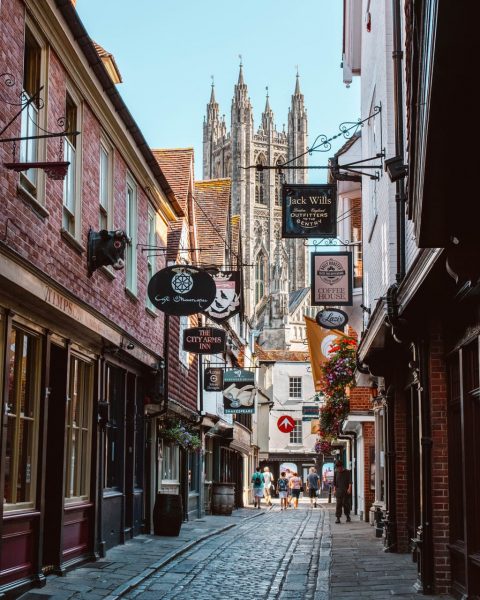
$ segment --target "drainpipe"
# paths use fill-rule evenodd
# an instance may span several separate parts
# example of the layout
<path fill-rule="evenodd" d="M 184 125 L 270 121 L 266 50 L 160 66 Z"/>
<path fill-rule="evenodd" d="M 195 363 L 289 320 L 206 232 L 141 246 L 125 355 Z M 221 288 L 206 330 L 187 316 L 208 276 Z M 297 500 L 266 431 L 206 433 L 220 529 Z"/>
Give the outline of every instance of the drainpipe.
<path fill-rule="evenodd" d="M 393 49 L 392 53 L 393 65 L 394 97 L 395 135 L 395 154 L 403 163 L 404 157 L 404 141 L 403 137 L 404 133 L 403 112 L 403 69 L 402 62 L 403 58 L 401 28 L 401 0 L 392 0 L 393 26 Z M 396 180 L 396 191 L 395 195 L 396 209 L 396 231 L 397 253 L 397 268 L 396 279 L 397 283 L 401 282 L 405 275 L 405 200 L 405 186 L 404 177 Z"/>

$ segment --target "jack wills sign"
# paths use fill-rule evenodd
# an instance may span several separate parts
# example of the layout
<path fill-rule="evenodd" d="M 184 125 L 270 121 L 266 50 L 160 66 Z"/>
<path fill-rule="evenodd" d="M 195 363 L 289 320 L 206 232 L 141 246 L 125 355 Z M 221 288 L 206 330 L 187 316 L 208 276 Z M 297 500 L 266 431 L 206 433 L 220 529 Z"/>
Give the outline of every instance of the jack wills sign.
<path fill-rule="evenodd" d="M 336 238 L 336 186 L 328 184 L 316 185 L 284 184 L 282 198 L 283 202 L 282 219 L 282 234 L 284 238 Z"/>
<path fill-rule="evenodd" d="M 197 354 L 214 354 L 225 352 L 226 334 L 223 329 L 215 328 L 189 328 L 184 330 L 183 335 L 183 350 L 189 352 Z"/>
<path fill-rule="evenodd" d="M 352 252 L 329 252 L 327 253 L 311 253 L 311 304 L 314 306 L 339 306 L 343 305 L 350 306 L 353 304 Z"/>
<path fill-rule="evenodd" d="M 211 276 L 206 272 L 198 268 L 187 265 L 175 265 L 161 270 L 152 277 L 148 285 L 148 295 L 151 302 L 160 310 L 170 315 L 183 316 L 205 311 L 215 299 L 216 291 L 216 286 Z"/>

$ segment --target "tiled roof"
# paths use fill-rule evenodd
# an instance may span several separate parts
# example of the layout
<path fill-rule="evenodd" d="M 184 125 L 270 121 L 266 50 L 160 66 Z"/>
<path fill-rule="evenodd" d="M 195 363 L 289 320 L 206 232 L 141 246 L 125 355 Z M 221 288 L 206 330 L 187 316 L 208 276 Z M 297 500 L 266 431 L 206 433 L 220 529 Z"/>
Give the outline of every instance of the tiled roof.
<path fill-rule="evenodd" d="M 188 197 L 189 184 L 192 176 L 194 152 L 192 148 L 177 148 L 173 149 L 152 149 L 153 154 L 164 174 L 184 212 L 186 211 L 186 205 Z"/>
<path fill-rule="evenodd" d="M 222 265 L 225 261 L 225 239 L 228 244 L 228 222 L 230 202 L 231 182 L 229 178 L 195 182 L 195 207 L 199 244 L 200 250 L 200 262 L 204 265 Z"/>
<path fill-rule="evenodd" d="M 94 47 L 105 66 L 111 78 L 114 83 L 122 83 L 122 77 L 115 59 L 113 54 L 105 50 L 104 48 L 94 41 L 93 42 Z"/>
<path fill-rule="evenodd" d="M 256 345 L 256 355 L 259 361 L 289 362 L 308 362 L 310 359 L 309 352 L 300 351 L 278 350 L 264 350 L 258 345 Z"/>

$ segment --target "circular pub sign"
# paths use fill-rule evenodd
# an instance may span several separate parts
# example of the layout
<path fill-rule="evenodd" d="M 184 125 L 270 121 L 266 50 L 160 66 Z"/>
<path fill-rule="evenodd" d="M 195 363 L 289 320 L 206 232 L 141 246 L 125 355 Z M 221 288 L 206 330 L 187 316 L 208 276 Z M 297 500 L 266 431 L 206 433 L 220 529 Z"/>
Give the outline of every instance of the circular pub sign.
<path fill-rule="evenodd" d="M 280 431 L 284 433 L 289 433 L 293 431 L 295 427 L 295 421 L 291 416 L 287 415 L 282 415 L 284 416 L 279 417 L 277 421 L 277 426 Z"/>
<path fill-rule="evenodd" d="M 208 308 L 215 298 L 216 294 L 216 286 L 212 277 L 204 270 L 188 265 L 175 265 L 161 270 L 152 277 L 148 285 L 148 296 L 151 302 L 160 310 L 170 315 L 183 316 L 201 312 Z"/>

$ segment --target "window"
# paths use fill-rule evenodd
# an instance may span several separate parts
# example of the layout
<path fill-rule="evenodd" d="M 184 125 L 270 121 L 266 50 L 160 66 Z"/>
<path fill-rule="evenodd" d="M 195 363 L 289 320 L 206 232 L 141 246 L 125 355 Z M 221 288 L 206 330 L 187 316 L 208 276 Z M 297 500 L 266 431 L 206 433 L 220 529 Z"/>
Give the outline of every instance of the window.
<path fill-rule="evenodd" d="M 275 172 L 275 205 L 281 206 L 282 200 L 282 180 L 283 176 L 280 171 L 276 169 Z M 284 163 L 284 158 L 279 158 L 275 164 L 280 165 Z"/>
<path fill-rule="evenodd" d="M 183 331 L 189 327 L 189 320 L 188 316 L 179 316 L 179 329 L 180 327 L 179 336 L 180 343 L 179 346 L 179 360 L 185 367 L 189 368 L 189 353 L 183 350 Z"/>
<path fill-rule="evenodd" d="M 302 377 L 289 377 L 289 399 L 302 399 Z"/>
<path fill-rule="evenodd" d="M 92 425 L 92 365 L 72 355 L 70 363 L 69 386 L 69 394 L 67 408 L 66 433 L 66 466 L 65 499 L 88 499 L 89 495 L 91 457 L 90 448 Z"/>
<path fill-rule="evenodd" d="M 23 85 L 23 101 L 29 101 L 34 95 L 38 93 L 41 86 L 41 48 L 34 36 L 31 30 L 27 27 L 25 31 L 24 62 Z M 38 95 L 22 113 L 21 126 L 21 137 L 34 136 L 39 134 L 39 113 L 40 103 Z M 20 141 L 20 162 L 34 162 L 39 161 L 39 140 L 34 139 Z M 20 174 L 20 181 L 23 187 L 31 194 L 36 197 L 39 180 L 39 173 L 38 169 L 30 169 Z"/>
<path fill-rule="evenodd" d="M 37 337 L 13 326 L 10 336 L 9 345 L 10 354 L 7 369 L 8 391 L 5 470 L 5 485 L 4 496 L 5 508 L 34 507 L 35 498 L 38 410 L 40 389 L 39 360 L 40 342 Z"/>
<path fill-rule="evenodd" d="M 267 175 L 266 171 L 262 170 L 255 170 L 255 202 L 262 204 L 267 204 Z M 257 165 L 265 165 L 266 161 L 262 154 L 257 158 Z"/>
<path fill-rule="evenodd" d="M 199 464 L 199 456 L 197 452 L 188 452 L 188 486 L 189 492 L 196 493 L 194 492 L 199 492 L 198 470 Z"/>
<path fill-rule="evenodd" d="M 73 135 L 69 135 L 64 138 L 64 159 L 70 163 L 64 182 L 63 199 L 63 229 L 74 237 L 78 229 L 77 216 L 80 211 L 77 198 L 79 189 L 78 172 L 80 163 L 77 151 L 77 136 Z M 66 125 L 67 131 L 72 132 L 77 130 L 78 126 L 78 107 L 71 95 L 67 93 L 66 98 Z"/>
<path fill-rule="evenodd" d="M 151 248 L 147 253 L 147 285 L 155 273 L 155 252 L 152 248 L 156 246 L 156 213 L 153 207 L 149 204 L 148 213 L 148 239 L 147 244 Z M 154 310 L 154 305 L 150 300 L 147 293 L 146 300 L 146 305 L 150 310 Z"/>
<path fill-rule="evenodd" d="M 112 217 L 113 203 L 113 154 L 112 147 L 102 140 L 100 144 L 99 171 L 99 229 L 110 230 L 113 221 Z"/>
<path fill-rule="evenodd" d="M 265 292 L 265 256 L 263 252 L 260 252 L 257 257 L 255 265 L 255 303 L 257 304 L 261 301 L 264 296 Z"/>
<path fill-rule="evenodd" d="M 302 420 L 295 419 L 295 425 L 294 429 L 290 432 L 290 440 L 289 440 L 291 444 L 302 444 L 303 442 Z"/>
<path fill-rule="evenodd" d="M 179 446 L 172 443 L 167 443 L 163 442 L 163 449 L 162 472 L 162 480 L 173 481 L 179 481 Z"/>
<path fill-rule="evenodd" d="M 105 396 L 109 404 L 109 425 L 106 429 L 104 452 L 104 462 L 105 466 L 104 477 L 104 488 L 115 490 L 121 490 L 123 486 L 123 451 L 124 445 L 123 430 L 123 426 L 125 415 L 124 407 L 125 395 L 125 381 L 124 372 L 120 369 L 111 365 L 106 365 Z"/>
<path fill-rule="evenodd" d="M 137 291 L 137 251 L 136 247 L 137 239 L 137 187 L 132 178 L 128 176 L 127 180 L 126 199 L 126 234 L 130 241 L 126 246 L 126 287 L 132 294 L 136 295 Z"/>

